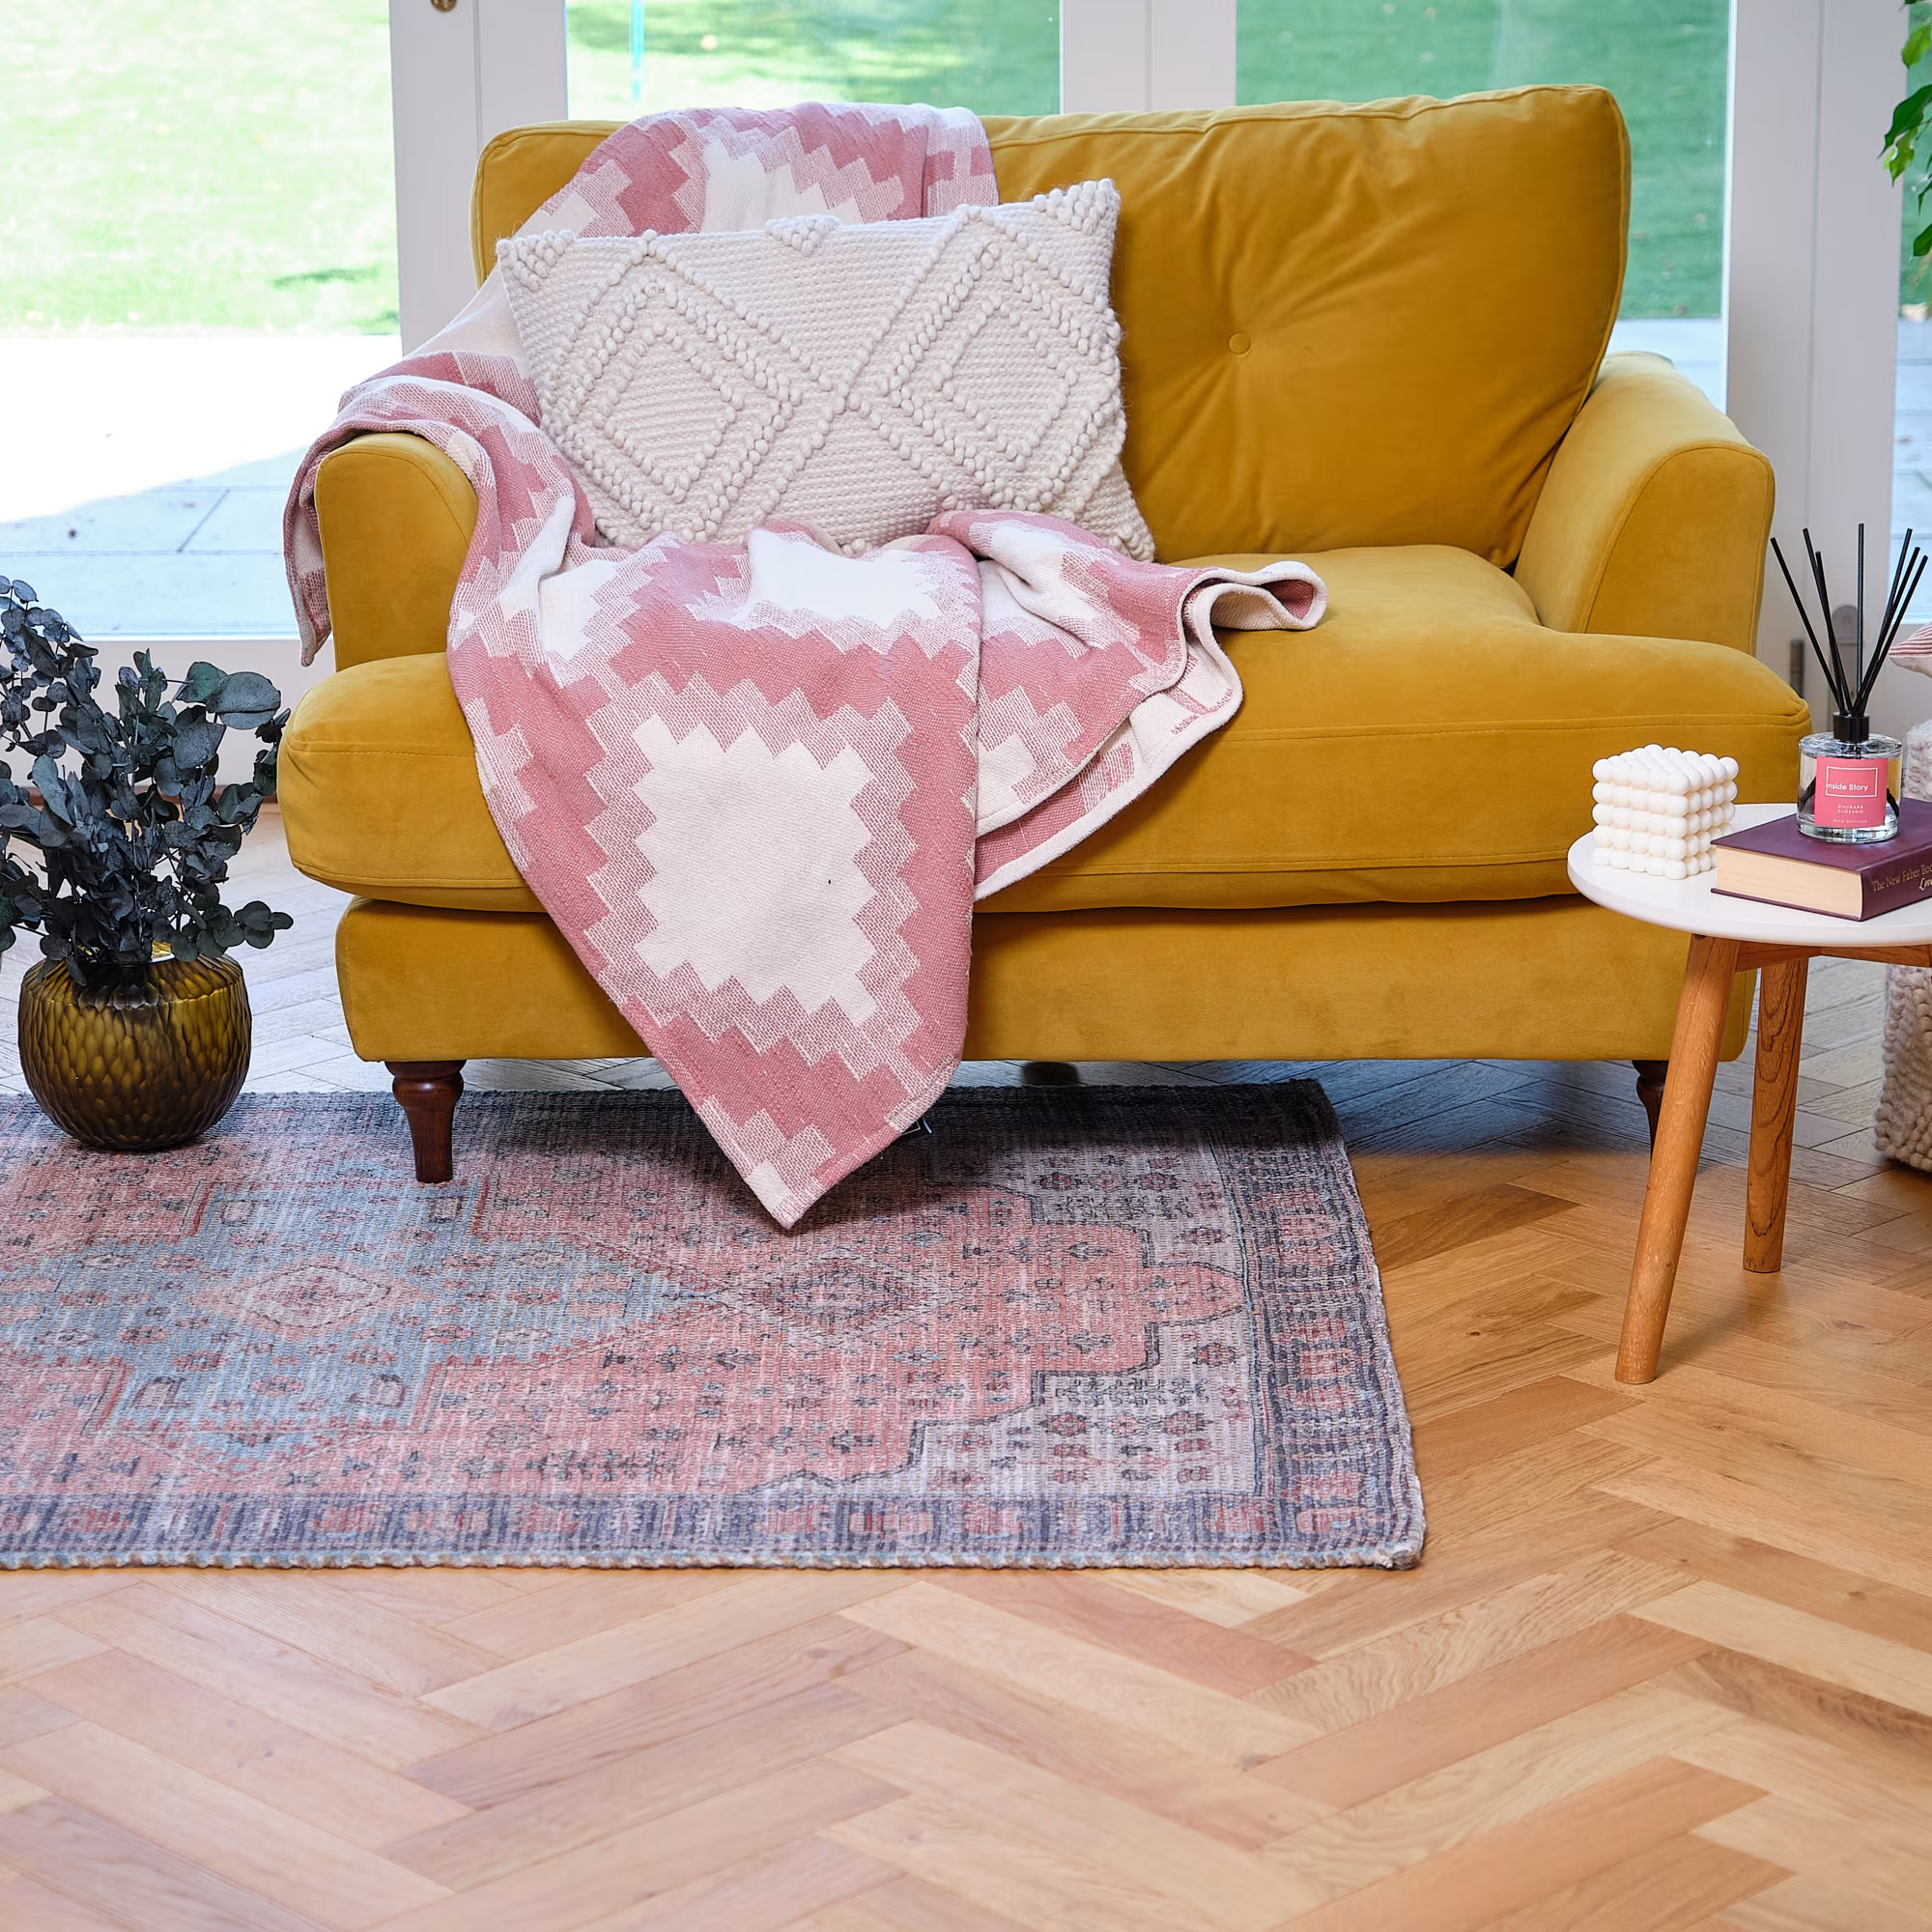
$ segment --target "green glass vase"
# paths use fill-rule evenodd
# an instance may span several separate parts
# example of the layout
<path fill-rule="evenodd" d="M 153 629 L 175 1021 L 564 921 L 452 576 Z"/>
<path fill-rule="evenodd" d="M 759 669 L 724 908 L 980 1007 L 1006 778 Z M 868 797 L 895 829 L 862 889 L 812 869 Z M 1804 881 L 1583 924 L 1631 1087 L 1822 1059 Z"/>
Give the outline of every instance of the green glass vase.
<path fill-rule="evenodd" d="M 117 1151 L 149 1151 L 185 1145 L 203 1134 L 225 1115 L 242 1085 L 251 1056 L 252 1021 L 242 972 L 232 959 L 179 960 L 163 957 L 99 989 L 80 989 L 62 961 L 43 960 L 28 971 L 20 987 L 17 1046 L 27 1087 L 47 1116 L 68 1134 L 86 1146 Z"/>

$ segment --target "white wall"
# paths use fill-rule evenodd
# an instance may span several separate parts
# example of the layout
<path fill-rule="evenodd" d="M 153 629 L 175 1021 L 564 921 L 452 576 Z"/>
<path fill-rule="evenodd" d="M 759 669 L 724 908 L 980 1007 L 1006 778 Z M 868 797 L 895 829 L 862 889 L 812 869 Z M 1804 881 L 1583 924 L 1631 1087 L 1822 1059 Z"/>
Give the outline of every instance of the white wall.
<path fill-rule="evenodd" d="M 1902 83 L 1903 10 L 1887 0 L 1734 0 L 1732 140 L 1726 300 L 1728 410 L 1739 428 L 1772 458 L 1777 477 L 1776 535 L 1788 557 L 1800 554 L 1805 526 L 1833 559 L 1833 594 L 1847 601 L 1857 523 L 1865 522 L 1869 555 L 1883 557 L 1889 529 L 1897 329 L 1897 256 L 1902 201 L 1877 156 Z M 1769 561 L 1758 654 L 1784 675 L 1799 622 L 1776 566 Z M 1883 677 L 1871 706 L 1875 724 L 1897 730 L 1925 709 L 1922 679 L 1899 671 Z M 1815 665 L 1806 683 L 1816 716 L 1824 718 Z"/>

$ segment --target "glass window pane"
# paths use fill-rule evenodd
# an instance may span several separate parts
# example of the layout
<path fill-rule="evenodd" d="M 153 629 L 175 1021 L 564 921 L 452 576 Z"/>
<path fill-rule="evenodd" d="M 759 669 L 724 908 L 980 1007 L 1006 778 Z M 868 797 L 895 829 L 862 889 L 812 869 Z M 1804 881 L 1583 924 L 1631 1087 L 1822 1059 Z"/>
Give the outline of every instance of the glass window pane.
<path fill-rule="evenodd" d="M 1036 0 L 568 0 L 570 112 L 577 117 L 624 119 L 642 112 L 696 105 L 781 106 L 807 99 L 962 105 L 989 115 L 1057 112 L 1060 89 L 1058 7 Z"/>
<path fill-rule="evenodd" d="M 0 393 L 7 397 L 9 462 L 0 466 L 0 571 L 24 577 L 89 637 L 293 637 L 295 625 L 280 563 L 280 505 L 298 452 L 330 416 L 342 387 L 394 356 L 397 296 L 386 4 L 368 0 L 269 11 L 243 0 L 0 0 L 0 34 L 12 70 L 0 154 Z"/>
<path fill-rule="evenodd" d="M 1932 224 L 1932 192 L 1920 203 L 1918 191 L 1932 156 L 1922 153 L 1905 176 L 1900 243 L 1900 309 L 1894 434 L 1892 537 L 1895 547 L 1909 526 L 1918 532 L 1918 542 L 1932 529 L 1932 322 L 1927 319 L 1932 297 L 1932 252 L 1923 257 L 1913 254 L 1915 239 Z M 1895 69 L 1898 99 L 1932 82 L 1932 52 L 1909 70 Z M 1916 622 L 1932 621 L 1932 583 L 1922 582 L 1908 615 Z"/>
<path fill-rule="evenodd" d="M 1633 151 L 1633 203 L 1629 266 L 1621 311 L 1625 319 L 1706 320 L 1702 330 L 1649 331 L 1682 361 L 1687 347 L 1720 360 L 1716 319 L 1720 315 L 1730 0 L 1240 0 L 1238 15 L 1238 99 L 1244 103 L 1319 98 L 1356 101 L 1415 93 L 1440 97 L 1535 83 L 1598 83 L 1613 90 L 1630 128 Z"/>

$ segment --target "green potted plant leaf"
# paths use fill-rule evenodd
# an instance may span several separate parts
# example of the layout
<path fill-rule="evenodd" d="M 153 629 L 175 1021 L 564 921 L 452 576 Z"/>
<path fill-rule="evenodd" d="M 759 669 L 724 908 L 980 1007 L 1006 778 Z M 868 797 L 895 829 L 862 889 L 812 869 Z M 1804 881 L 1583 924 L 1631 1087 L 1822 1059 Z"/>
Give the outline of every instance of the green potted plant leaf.
<path fill-rule="evenodd" d="M 274 684 L 256 672 L 227 673 L 198 661 L 177 685 L 143 652 L 118 673 L 109 709 L 99 701 L 98 655 L 24 582 L 0 577 L 0 750 L 28 761 L 21 777 L 0 760 L 0 952 L 22 927 L 40 931 L 43 960 L 27 972 L 19 995 L 19 1052 L 29 1090 L 55 1123 L 89 1146 L 140 1151 L 184 1144 L 208 1130 L 230 1107 L 247 1070 L 252 1030 L 244 981 L 229 952 L 241 944 L 264 947 L 294 922 L 256 899 L 232 912 L 221 899 L 229 865 L 275 784 L 275 749 L 287 718 Z M 263 745 L 247 781 L 220 784 L 216 765 L 229 728 L 250 729 Z"/>
<path fill-rule="evenodd" d="M 1918 149 L 1928 121 L 1932 121 L 1932 84 L 1914 86 L 1894 109 L 1881 156 L 1894 183 L 1900 181 L 1918 160 Z M 1932 14 L 1919 0 L 1906 0 L 1908 35 L 1900 51 L 1909 83 L 1916 68 L 1932 50 Z M 1926 224 L 1913 239 L 1912 255 L 1920 261 L 1932 252 L 1932 224 Z M 1908 185 L 1908 192 L 1915 192 L 1921 216 L 1928 193 L 1932 193 L 1932 175 L 1921 168 L 1918 181 Z"/>

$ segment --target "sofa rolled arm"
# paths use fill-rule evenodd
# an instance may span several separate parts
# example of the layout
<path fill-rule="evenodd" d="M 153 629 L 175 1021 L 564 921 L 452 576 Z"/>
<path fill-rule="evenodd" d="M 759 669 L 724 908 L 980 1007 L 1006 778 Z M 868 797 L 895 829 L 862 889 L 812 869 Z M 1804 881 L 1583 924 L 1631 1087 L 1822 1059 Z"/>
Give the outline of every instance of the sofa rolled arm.
<path fill-rule="evenodd" d="M 1515 572 L 1546 626 L 1556 630 L 1701 639 L 1753 652 L 1775 491 L 1772 466 L 1692 383 L 1660 355 L 1627 354 L 1606 357 L 1597 383 L 1559 446 L 1530 522 Z"/>
<path fill-rule="evenodd" d="M 445 648 L 451 604 L 477 516 L 475 493 L 458 466 L 435 444 L 410 434 L 379 433 L 355 438 L 325 457 L 316 477 L 315 499 L 338 668 L 382 658 L 441 651 Z"/>

